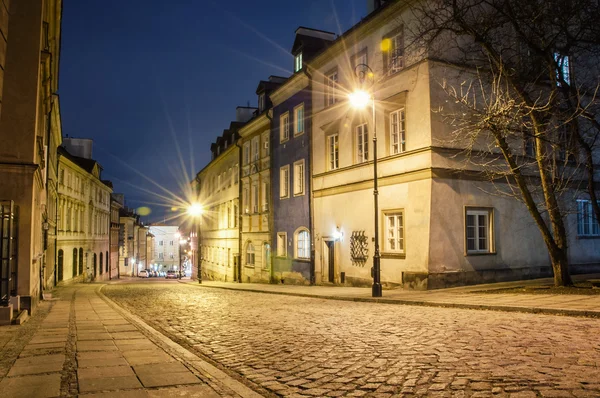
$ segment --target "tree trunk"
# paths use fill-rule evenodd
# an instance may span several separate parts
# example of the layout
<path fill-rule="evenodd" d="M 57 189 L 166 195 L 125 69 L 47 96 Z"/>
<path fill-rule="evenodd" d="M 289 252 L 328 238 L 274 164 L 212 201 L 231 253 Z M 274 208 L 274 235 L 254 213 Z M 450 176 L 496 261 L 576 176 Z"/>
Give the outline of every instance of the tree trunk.
<path fill-rule="evenodd" d="M 550 249 L 549 253 L 551 258 L 552 267 L 554 276 L 554 284 L 556 287 L 565 286 L 572 286 L 573 284 L 569 271 L 569 265 L 566 250 L 564 249 Z"/>

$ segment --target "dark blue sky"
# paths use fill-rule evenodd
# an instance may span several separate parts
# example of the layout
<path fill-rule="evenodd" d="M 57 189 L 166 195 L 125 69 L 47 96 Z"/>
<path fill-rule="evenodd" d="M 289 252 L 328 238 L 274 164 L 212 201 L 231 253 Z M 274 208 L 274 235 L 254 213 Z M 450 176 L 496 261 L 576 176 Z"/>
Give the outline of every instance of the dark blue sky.
<path fill-rule="evenodd" d="M 60 88 L 63 135 L 92 138 L 94 142 L 94 156 L 104 167 L 104 178 L 113 180 L 115 191 L 125 193 L 129 207 L 151 206 L 153 212 L 147 219 L 151 221 L 161 217 L 165 208 L 149 203 L 168 203 L 145 190 L 163 195 L 167 194 L 142 176 L 152 180 L 161 187 L 178 195 L 181 191 L 178 183 L 187 180 L 182 168 L 182 161 L 190 178 L 210 161 L 210 145 L 235 116 L 235 106 L 250 104 L 256 107 L 255 91 L 259 81 L 271 75 L 289 76 L 292 71 L 292 58 L 289 54 L 297 26 L 305 26 L 340 33 L 351 27 L 366 14 L 366 0 L 245 0 L 216 1 L 210 0 L 110 0 L 104 1 L 70 0 L 64 2 L 61 57 Z M 182 160 L 177 151 L 176 140 L 180 145 Z"/>

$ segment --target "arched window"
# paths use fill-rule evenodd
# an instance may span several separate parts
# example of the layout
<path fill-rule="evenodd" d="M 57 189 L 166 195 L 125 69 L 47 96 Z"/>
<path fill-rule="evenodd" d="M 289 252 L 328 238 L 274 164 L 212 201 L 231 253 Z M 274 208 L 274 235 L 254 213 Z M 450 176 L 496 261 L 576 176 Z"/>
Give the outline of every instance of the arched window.
<path fill-rule="evenodd" d="M 103 254 L 104 253 L 100 252 L 99 257 L 99 272 L 101 276 L 103 273 Z"/>
<path fill-rule="evenodd" d="M 301 227 L 296 230 L 295 235 L 295 257 L 301 259 L 310 259 L 310 235 L 308 229 Z"/>
<path fill-rule="evenodd" d="M 263 262 L 265 270 L 266 269 L 270 269 L 271 267 L 271 248 L 270 244 L 266 243 L 264 243 L 263 248 L 264 257 Z"/>
<path fill-rule="evenodd" d="M 255 250 L 253 244 L 250 242 L 248 242 L 246 252 L 246 265 L 249 265 L 254 266 L 255 262 Z"/>

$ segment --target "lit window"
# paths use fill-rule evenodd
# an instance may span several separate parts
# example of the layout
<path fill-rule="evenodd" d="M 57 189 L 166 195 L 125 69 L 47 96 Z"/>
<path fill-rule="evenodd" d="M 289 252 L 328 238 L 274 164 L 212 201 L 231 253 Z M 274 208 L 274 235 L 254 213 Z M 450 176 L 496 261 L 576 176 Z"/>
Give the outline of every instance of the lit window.
<path fill-rule="evenodd" d="M 304 105 L 302 104 L 295 108 L 294 111 L 295 122 L 294 127 L 295 125 L 294 135 L 298 135 L 303 133 L 304 131 Z"/>
<path fill-rule="evenodd" d="M 405 151 L 405 112 L 403 108 L 390 113 L 390 148 L 391 154 L 397 154 Z"/>
<path fill-rule="evenodd" d="M 570 58 L 566 55 L 562 55 L 558 53 L 554 53 L 554 59 L 557 65 L 556 75 L 559 86 L 562 78 L 568 84 L 570 84 Z"/>
<path fill-rule="evenodd" d="M 388 36 L 384 41 L 385 45 L 382 47 L 386 48 L 387 62 L 387 68 L 389 75 L 397 72 L 404 68 L 404 40 L 403 31 L 401 27 L 400 30 Z"/>
<path fill-rule="evenodd" d="M 310 235 L 307 229 L 300 229 L 296 234 L 296 258 L 309 259 L 310 257 Z"/>
<path fill-rule="evenodd" d="M 267 243 L 265 243 L 264 246 L 264 268 L 266 269 L 270 269 L 271 267 L 271 246 Z"/>
<path fill-rule="evenodd" d="M 595 214 L 592 207 L 592 202 L 588 200 L 577 200 L 577 227 L 579 236 L 600 236 L 600 221 L 595 219 Z"/>
<path fill-rule="evenodd" d="M 285 114 L 281 115 L 280 120 L 280 142 L 284 142 L 288 140 L 289 140 L 289 114 L 287 111 Z"/>
<path fill-rule="evenodd" d="M 305 161 L 301 160 L 294 163 L 294 174 L 293 178 L 294 186 L 294 196 L 301 195 L 305 194 L 304 193 L 305 175 L 304 171 Z"/>
<path fill-rule="evenodd" d="M 295 61 L 294 72 L 297 72 L 301 70 L 303 66 L 303 57 L 301 52 L 295 56 Z"/>
<path fill-rule="evenodd" d="M 262 136 L 262 144 L 263 142 L 262 149 L 263 153 L 262 154 L 262 158 L 265 158 L 269 156 L 269 138 L 268 134 L 266 134 Z"/>
<path fill-rule="evenodd" d="M 384 213 L 385 221 L 385 246 L 384 250 L 387 252 L 396 253 L 404 253 L 404 219 L 402 211 Z"/>
<path fill-rule="evenodd" d="M 327 75 L 326 78 L 325 106 L 329 106 L 335 104 L 337 101 L 336 94 L 336 90 L 338 82 L 338 72 L 334 71 Z"/>
<path fill-rule="evenodd" d="M 259 137 L 257 136 L 258 137 L 254 137 L 252 141 L 252 160 L 254 161 L 258 161 L 260 155 L 259 146 Z"/>
<path fill-rule="evenodd" d="M 339 137 L 337 133 L 332 135 L 328 136 L 328 152 L 329 170 L 334 170 L 339 168 Z"/>
<path fill-rule="evenodd" d="M 255 252 L 254 247 L 251 242 L 248 242 L 246 252 L 246 265 L 249 265 L 254 266 L 255 262 Z"/>
<path fill-rule="evenodd" d="M 369 157 L 368 154 L 368 131 L 367 124 L 363 124 L 356 127 L 357 157 L 357 163 L 367 162 Z"/>
<path fill-rule="evenodd" d="M 270 189 L 270 185 L 269 181 L 263 181 L 262 186 L 262 211 L 265 212 L 269 210 L 269 205 Z"/>
<path fill-rule="evenodd" d="M 256 182 L 254 182 L 252 186 L 252 205 L 253 213 L 258 213 L 258 183 Z"/>
<path fill-rule="evenodd" d="M 492 217 L 493 213 L 492 209 L 466 209 L 466 245 L 467 253 L 488 253 L 492 252 Z"/>
<path fill-rule="evenodd" d="M 289 165 L 287 165 L 280 168 L 280 198 L 288 198 L 289 196 Z"/>
<path fill-rule="evenodd" d="M 277 256 L 282 257 L 288 256 L 287 255 L 287 233 L 285 232 L 278 232 L 277 235 Z"/>

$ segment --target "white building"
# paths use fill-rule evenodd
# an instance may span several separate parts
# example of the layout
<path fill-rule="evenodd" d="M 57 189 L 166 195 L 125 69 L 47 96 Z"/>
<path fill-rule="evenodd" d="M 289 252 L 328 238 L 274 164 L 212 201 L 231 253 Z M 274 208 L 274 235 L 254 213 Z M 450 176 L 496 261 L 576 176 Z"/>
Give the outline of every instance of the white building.
<path fill-rule="evenodd" d="M 172 270 L 177 270 L 179 265 L 180 257 L 179 248 L 180 236 L 179 227 L 175 226 L 156 224 L 154 224 L 149 227 L 149 231 L 154 237 L 154 264 L 148 264 L 147 269 L 151 269 L 154 265 L 155 270 L 163 271 Z"/>

